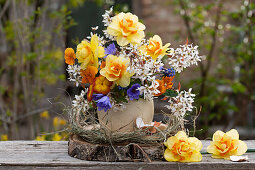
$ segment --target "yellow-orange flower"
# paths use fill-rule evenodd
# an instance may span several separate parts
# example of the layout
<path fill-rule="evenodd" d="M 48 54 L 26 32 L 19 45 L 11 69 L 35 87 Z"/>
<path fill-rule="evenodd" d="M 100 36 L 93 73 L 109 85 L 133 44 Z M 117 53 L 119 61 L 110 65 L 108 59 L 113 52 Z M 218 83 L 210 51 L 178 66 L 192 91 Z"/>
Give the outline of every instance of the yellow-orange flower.
<path fill-rule="evenodd" d="M 165 93 L 166 91 L 166 87 L 164 81 L 162 80 L 157 79 L 156 81 L 159 83 L 159 87 L 158 85 L 157 90 L 159 90 L 160 93 L 156 94 L 153 95 L 155 96 L 159 96 Z"/>
<path fill-rule="evenodd" d="M 143 29 L 144 30 L 145 30 L 145 26 L 141 23 L 138 21 L 138 17 L 137 16 L 130 13 L 124 13 L 122 12 L 112 18 L 112 22 L 110 24 L 107 28 L 107 33 L 115 37 L 118 44 L 118 45 L 123 46 L 124 46 L 130 43 L 134 45 L 137 44 L 139 44 L 141 41 L 145 36 Z"/>
<path fill-rule="evenodd" d="M 55 133 L 52 138 L 53 141 L 59 141 L 63 138 L 57 133 Z"/>
<path fill-rule="evenodd" d="M 40 141 L 45 141 L 46 140 L 46 136 L 44 135 L 40 136 L 37 136 L 35 140 Z"/>
<path fill-rule="evenodd" d="M 54 128 L 58 129 L 60 127 L 58 126 L 62 126 L 66 125 L 66 120 L 63 119 L 57 116 L 55 118 L 54 116 L 53 123 Z"/>
<path fill-rule="evenodd" d="M 238 130 L 233 129 L 225 133 L 219 130 L 215 132 L 213 136 L 213 140 L 209 146 L 207 147 L 207 151 L 208 153 L 212 153 L 212 157 L 215 158 L 219 158 L 230 159 L 230 156 L 236 155 L 234 156 L 239 156 L 243 154 L 247 151 L 247 147 L 246 143 L 240 140 L 239 139 L 239 135 L 237 131 Z"/>
<path fill-rule="evenodd" d="M 162 79 L 165 85 L 166 89 L 171 89 L 173 85 L 172 80 L 173 82 L 174 76 L 171 77 L 163 77 Z"/>
<path fill-rule="evenodd" d="M 1 141 L 8 141 L 8 135 L 6 134 L 2 134 L 1 137 Z"/>
<path fill-rule="evenodd" d="M 94 85 L 93 89 L 95 93 L 97 93 L 106 94 L 110 92 L 110 87 L 111 87 L 113 82 L 108 81 L 107 78 L 101 75 L 95 79 Z"/>
<path fill-rule="evenodd" d="M 194 137 L 188 137 L 185 132 L 181 131 L 179 131 L 176 135 L 171 137 L 164 143 L 167 148 L 164 153 L 164 157 L 167 161 L 182 162 L 198 162 L 202 160 L 202 156 L 200 152 L 201 148 L 202 150 L 202 145 L 201 141 Z"/>
<path fill-rule="evenodd" d="M 66 64 L 73 65 L 75 62 L 76 57 L 73 49 L 71 48 L 66 48 L 65 53 L 65 60 Z"/>
<path fill-rule="evenodd" d="M 82 70 L 81 68 L 80 73 L 80 74 L 82 77 L 82 83 L 88 83 L 93 84 L 95 77 L 95 76 L 98 72 L 98 69 L 94 66 L 88 66 L 86 70 Z"/>
<path fill-rule="evenodd" d="M 100 66 L 101 69 L 105 67 L 106 63 L 107 62 L 103 61 L 102 62 Z"/>
<path fill-rule="evenodd" d="M 87 95 L 87 99 L 89 102 L 92 101 L 93 92 L 94 92 L 93 88 L 94 84 L 90 84 Z"/>
<path fill-rule="evenodd" d="M 162 42 L 161 38 L 157 35 L 154 35 L 153 37 L 149 39 L 149 44 L 147 45 L 143 45 L 140 49 L 141 52 L 145 54 L 149 55 L 155 60 L 156 60 L 158 56 L 163 56 L 167 54 L 167 50 L 169 50 L 170 43 L 165 44 L 167 45 L 162 46 Z"/>
<path fill-rule="evenodd" d="M 132 74 L 126 71 L 128 64 L 129 66 L 130 60 L 129 58 L 119 57 L 118 57 L 114 55 L 108 55 L 108 56 L 106 59 L 106 63 L 105 67 L 100 70 L 100 74 L 107 78 L 110 81 L 116 81 L 116 83 L 122 87 L 127 87 L 130 83 L 130 76 L 131 78 Z"/>
<path fill-rule="evenodd" d="M 42 118 L 49 119 L 49 113 L 46 109 L 46 111 L 40 113 L 40 117 Z"/>
<path fill-rule="evenodd" d="M 94 34 L 91 38 L 91 42 L 86 41 L 88 40 L 83 40 L 79 45 L 78 43 L 76 55 L 79 63 L 81 63 L 81 67 L 84 71 L 86 69 L 88 65 L 91 65 L 96 67 L 97 69 L 99 65 L 98 62 L 98 58 L 102 58 L 105 56 L 104 52 L 104 48 L 101 46 L 99 46 L 99 38 Z"/>

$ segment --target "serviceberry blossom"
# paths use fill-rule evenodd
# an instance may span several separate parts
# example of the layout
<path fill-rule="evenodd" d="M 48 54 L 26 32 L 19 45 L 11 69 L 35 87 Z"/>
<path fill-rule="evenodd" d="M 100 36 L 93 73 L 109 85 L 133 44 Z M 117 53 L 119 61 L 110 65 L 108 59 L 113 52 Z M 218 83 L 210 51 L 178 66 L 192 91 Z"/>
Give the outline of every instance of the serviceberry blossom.
<path fill-rule="evenodd" d="M 191 44 L 189 45 L 180 45 L 180 48 L 175 49 L 171 48 L 169 54 L 170 58 L 169 59 L 169 64 L 175 71 L 179 73 L 183 71 L 183 69 L 191 66 L 192 65 L 198 65 L 198 62 L 202 61 L 205 57 L 206 56 L 199 56 L 198 47 L 198 46 L 193 47 L 193 45 Z"/>
<path fill-rule="evenodd" d="M 80 70 L 81 69 L 79 65 L 68 65 L 68 68 L 66 69 L 69 75 L 69 76 L 68 80 L 70 81 L 74 81 L 76 83 L 76 87 L 78 87 L 81 81 Z"/>
<path fill-rule="evenodd" d="M 85 112 L 89 109 L 89 105 L 88 102 L 85 98 L 86 95 L 88 91 L 88 89 L 85 89 L 85 92 L 83 89 L 80 94 L 81 95 L 75 95 L 75 99 L 72 101 L 72 105 L 75 110 L 82 110 L 80 111 Z"/>
<path fill-rule="evenodd" d="M 103 17 L 103 21 L 102 22 L 104 23 L 104 27 L 105 25 L 106 27 L 110 24 L 111 20 L 111 16 L 113 13 L 113 7 L 111 7 L 110 10 L 105 10 L 105 13 L 101 16 Z"/>
<path fill-rule="evenodd" d="M 102 15 L 103 19 L 104 26 L 108 27 L 109 25 L 112 21 L 111 17 L 113 14 L 113 7 L 111 7 L 110 10 L 106 10 L 104 14 Z M 108 34 L 106 30 L 103 30 L 103 32 L 106 38 L 107 38 L 114 41 L 115 40 L 113 36 L 109 34 Z"/>
<path fill-rule="evenodd" d="M 170 98 L 169 103 L 169 105 L 164 106 L 169 109 L 173 115 L 174 114 L 177 117 L 181 117 L 181 118 L 185 116 L 186 112 L 191 112 L 193 108 L 193 106 L 192 104 L 194 101 L 195 94 L 193 94 L 191 93 L 192 89 L 190 88 L 188 92 L 186 91 L 180 91 L 182 92 L 177 91 L 178 93 L 179 94 L 175 97 Z"/>

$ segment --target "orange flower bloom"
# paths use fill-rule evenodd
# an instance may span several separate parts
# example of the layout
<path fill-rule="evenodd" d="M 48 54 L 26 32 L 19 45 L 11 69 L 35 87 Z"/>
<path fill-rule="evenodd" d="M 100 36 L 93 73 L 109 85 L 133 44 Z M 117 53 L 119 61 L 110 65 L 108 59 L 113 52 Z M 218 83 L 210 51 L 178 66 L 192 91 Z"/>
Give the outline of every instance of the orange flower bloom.
<path fill-rule="evenodd" d="M 158 130 L 154 127 L 158 127 L 157 128 L 160 126 L 161 122 L 158 122 L 154 121 L 154 123 L 153 127 L 148 130 L 152 133 L 156 133 L 157 131 Z"/>
<path fill-rule="evenodd" d="M 213 136 L 213 140 L 209 146 L 207 147 L 207 151 L 208 153 L 212 153 L 212 157 L 215 158 L 223 158 L 229 160 L 231 155 L 232 157 L 233 155 L 238 156 L 242 155 L 247 151 L 247 147 L 246 143 L 240 140 L 239 139 L 239 135 L 237 131 L 238 130 L 233 129 L 225 133 L 219 130 L 215 132 Z"/>
<path fill-rule="evenodd" d="M 165 142 L 164 143 L 167 148 L 165 151 L 164 156 L 164 157 L 167 161 L 180 162 L 198 162 L 202 160 L 202 156 L 200 152 L 202 148 L 202 143 L 197 138 L 193 137 L 188 137 L 185 132 L 181 131 L 179 131 L 175 136 L 169 137 L 167 141 Z"/>
<path fill-rule="evenodd" d="M 130 13 L 124 13 L 122 12 L 117 15 L 113 17 L 112 16 L 112 21 L 107 28 L 107 33 L 115 37 L 118 45 L 123 46 L 127 45 L 130 43 L 134 45 L 137 44 L 139 44 L 145 36 L 144 29 L 145 31 L 145 26 L 140 22 L 139 21 L 137 16 Z"/>
<path fill-rule="evenodd" d="M 71 48 L 66 48 L 65 53 L 65 63 L 71 65 L 73 65 L 75 62 L 76 57 L 73 49 Z"/>
<path fill-rule="evenodd" d="M 93 84 L 95 77 L 95 76 L 98 72 L 98 69 L 94 66 L 88 66 L 86 70 L 82 70 L 81 68 L 80 73 L 82 74 L 80 74 L 82 77 L 82 83 L 88 83 Z"/>
<path fill-rule="evenodd" d="M 127 87 L 130 83 L 130 77 L 133 75 L 130 73 L 126 71 L 128 70 L 126 70 L 130 62 L 130 59 L 122 56 L 118 57 L 114 55 L 108 55 L 106 59 L 106 65 L 102 70 L 101 68 L 100 74 L 104 76 L 110 81 L 116 81 L 116 83 L 122 87 Z"/>
<path fill-rule="evenodd" d="M 163 79 L 161 80 L 163 80 L 166 87 L 166 89 L 171 89 L 173 85 L 172 80 L 173 82 L 174 77 L 175 76 L 171 77 L 163 77 Z"/>
<path fill-rule="evenodd" d="M 154 96 L 159 96 L 165 93 L 166 91 L 166 89 L 165 84 L 163 80 L 155 80 L 159 83 L 159 87 L 158 85 L 157 90 L 158 90 L 161 92 L 157 94 L 154 94 Z"/>
<path fill-rule="evenodd" d="M 94 88 L 93 86 L 94 92 L 104 94 L 106 94 L 110 92 L 110 87 L 112 86 L 113 82 L 111 82 L 108 80 L 107 79 L 107 78 L 101 75 L 98 77 L 96 77 L 94 84 Z"/>
<path fill-rule="evenodd" d="M 93 91 L 93 84 L 90 84 L 87 95 L 87 99 L 89 102 L 92 101 L 92 97 L 94 89 Z"/>
<path fill-rule="evenodd" d="M 158 35 L 154 35 L 153 37 L 149 39 L 149 43 L 148 45 L 144 45 L 140 48 L 141 52 L 151 56 L 155 61 L 158 57 L 159 56 L 163 56 L 167 54 L 167 50 L 169 50 L 170 43 L 167 43 L 167 44 L 163 46 L 162 44 L 162 40 L 161 39 Z"/>
<path fill-rule="evenodd" d="M 105 67 L 106 66 L 106 62 L 104 61 L 103 60 L 100 66 L 101 69 Z"/>

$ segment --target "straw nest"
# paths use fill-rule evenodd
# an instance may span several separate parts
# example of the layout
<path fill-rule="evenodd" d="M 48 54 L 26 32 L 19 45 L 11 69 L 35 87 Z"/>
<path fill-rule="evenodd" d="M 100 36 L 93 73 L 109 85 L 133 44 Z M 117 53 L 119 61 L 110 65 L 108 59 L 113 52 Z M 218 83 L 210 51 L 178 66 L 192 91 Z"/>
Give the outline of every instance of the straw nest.
<path fill-rule="evenodd" d="M 183 121 L 169 114 L 164 114 L 164 122 L 169 126 L 163 131 L 157 128 L 157 133 L 151 133 L 146 129 L 137 129 L 132 132 L 125 132 L 125 133 L 117 131 L 111 131 L 104 126 L 105 125 L 100 124 L 97 118 L 96 110 L 90 110 L 85 113 L 84 112 L 72 109 L 67 109 L 69 114 L 70 128 L 71 133 L 78 135 L 85 141 L 94 144 L 115 144 L 122 143 L 120 144 L 126 143 L 149 144 L 156 144 L 164 142 L 168 137 L 174 135 L 178 131 L 183 128 Z"/>

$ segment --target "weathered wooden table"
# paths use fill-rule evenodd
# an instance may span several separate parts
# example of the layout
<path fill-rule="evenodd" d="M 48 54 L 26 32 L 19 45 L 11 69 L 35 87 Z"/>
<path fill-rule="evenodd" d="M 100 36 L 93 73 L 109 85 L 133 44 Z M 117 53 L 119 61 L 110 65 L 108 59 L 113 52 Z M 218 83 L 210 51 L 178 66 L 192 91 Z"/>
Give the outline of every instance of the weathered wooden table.
<path fill-rule="evenodd" d="M 255 153 L 246 153 L 249 157 L 249 161 L 243 162 L 232 162 L 227 160 L 219 159 L 212 159 L 209 154 L 203 155 L 202 162 L 194 163 L 185 163 L 163 162 L 153 162 L 149 163 L 143 162 L 103 162 L 87 161 L 79 160 L 69 156 L 67 153 L 68 143 L 67 141 L 54 142 L 46 141 L 2 141 L 0 144 L 0 170 L 13 169 L 18 169 L 22 170 L 31 169 L 94 169 L 105 169 L 103 170 L 120 169 L 122 170 L 127 169 L 142 169 L 147 170 L 154 169 L 152 170 L 171 169 L 207 169 L 205 170 L 214 169 L 226 169 L 230 170 L 235 169 L 255 169 Z M 250 141 L 246 141 L 248 148 L 255 148 L 255 139 Z M 203 145 L 202 152 L 205 152 L 206 148 L 209 144 L 209 141 L 202 141 Z"/>

